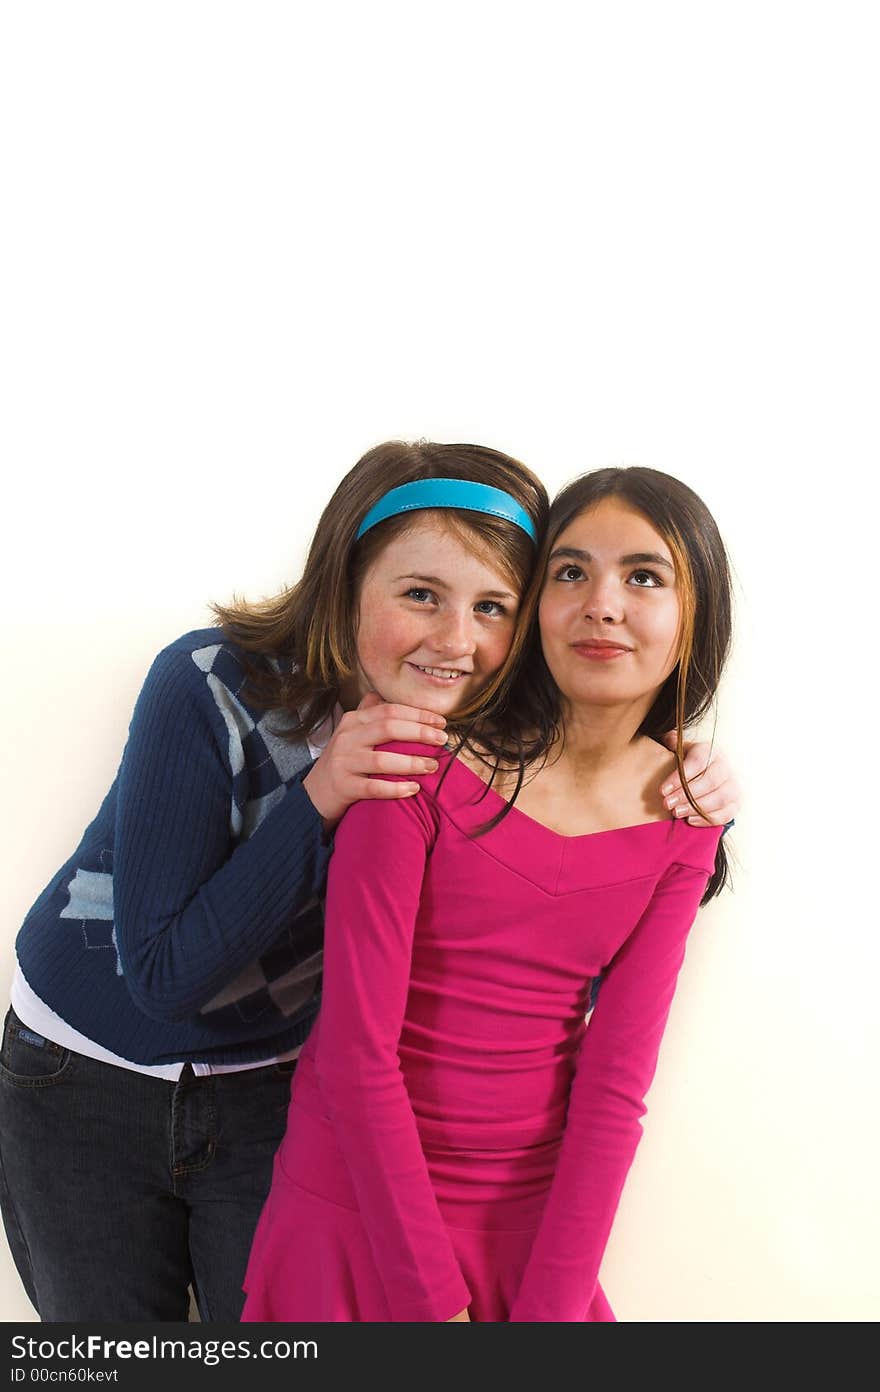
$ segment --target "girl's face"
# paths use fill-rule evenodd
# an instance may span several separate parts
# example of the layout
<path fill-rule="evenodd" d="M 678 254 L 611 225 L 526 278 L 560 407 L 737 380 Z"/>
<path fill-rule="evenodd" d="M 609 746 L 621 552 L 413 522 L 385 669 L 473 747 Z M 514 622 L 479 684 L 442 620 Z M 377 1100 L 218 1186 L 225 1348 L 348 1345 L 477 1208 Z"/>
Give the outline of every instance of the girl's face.
<path fill-rule="evenodd" d="M 373 689 L 386 701 L 424 708 L 448 716 L 483 689 L 504 662 L 512 643 L 520 597 L 503 571 L 477 556 L 433 515 L 416 518 L 411 527 L 390 542 L 369 567 L 362 582 L 357 617 L 358 695 Z"/>
<path fill-rule="evenodd" d="M 571 706 L 632 707 L 641 720 L 676 663 L 681 610 L 672 556 L 665 542 L 648 519 L 619 498 L 607 498 L 579 514 L 561 533 L 551 553 L 539 608 L 539 622 L 544 655 L 553 678 Z"/>

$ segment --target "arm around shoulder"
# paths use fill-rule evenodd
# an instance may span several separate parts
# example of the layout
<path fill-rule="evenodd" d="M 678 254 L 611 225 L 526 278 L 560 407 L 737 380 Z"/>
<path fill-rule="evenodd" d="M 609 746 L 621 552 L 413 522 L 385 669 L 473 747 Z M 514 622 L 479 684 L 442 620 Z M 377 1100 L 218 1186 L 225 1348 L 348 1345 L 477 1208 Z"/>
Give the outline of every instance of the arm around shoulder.
<path fill-rule="evenodd" d="M 280 935 L 288 920 L 322 888 L 329 853 L 319 817 L 297 778 L 249 840 L 237 843 L 232 821 L 234 772 L 229 759 L 230 743 L 204 677 L 187 651 L 171 647 L 160 654 L 150 670 L 135 708 L 118 780 L 114 870 L 114 912 L 120 957 L 126 984 L 138 1008 L 153 1019 L 174 1021 L 195 1013 Z"/>

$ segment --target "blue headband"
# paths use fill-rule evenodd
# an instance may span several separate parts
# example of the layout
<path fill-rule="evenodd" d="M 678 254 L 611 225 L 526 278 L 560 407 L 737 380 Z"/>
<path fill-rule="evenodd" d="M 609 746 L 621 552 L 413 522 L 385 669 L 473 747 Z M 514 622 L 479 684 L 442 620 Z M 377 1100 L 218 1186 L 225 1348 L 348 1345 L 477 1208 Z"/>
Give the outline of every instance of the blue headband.
<path fill-rule="evenodd" d="M 390 517 L 410 511 L 443 508 L 481 512 L 502 518 L 521 528 L 533 542 L 537 541 L 535 526 L 525 509 L 510 495 L 503 490 L 467 480 L 440 478 L 429 478 L 411 482 L 390 490 L 369 510 L 358 528 L 355 540 L 359 539 L 374 526 Z"/>

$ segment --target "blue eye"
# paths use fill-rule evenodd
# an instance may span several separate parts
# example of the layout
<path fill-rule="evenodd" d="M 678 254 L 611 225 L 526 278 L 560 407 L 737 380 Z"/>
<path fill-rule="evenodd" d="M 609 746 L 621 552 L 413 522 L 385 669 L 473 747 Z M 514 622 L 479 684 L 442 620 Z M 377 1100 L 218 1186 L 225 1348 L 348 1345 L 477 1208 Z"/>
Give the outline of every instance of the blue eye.
<path fill-rule="evenodd" d="M 481 601 L 475 606 L 477 612 L 485 614 L 489 616 L 501 616 L 505 615 L 507 611 L 504 605 L 499 602 L 487 600 Z"/>
<path fill-rule="evenodd" d="M 413 587 L 405 592 L 405 597 L 413 599 L 417 603 L 423 603 L 427 600 L 433 597 L 433 592 L 428 589 L 417 587 Z"/>

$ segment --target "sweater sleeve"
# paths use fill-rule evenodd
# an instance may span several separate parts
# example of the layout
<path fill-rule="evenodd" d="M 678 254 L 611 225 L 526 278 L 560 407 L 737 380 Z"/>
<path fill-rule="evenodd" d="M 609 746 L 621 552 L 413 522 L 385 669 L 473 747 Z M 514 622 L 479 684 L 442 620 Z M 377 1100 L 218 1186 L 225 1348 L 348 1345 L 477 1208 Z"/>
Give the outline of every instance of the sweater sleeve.
<path fill-rule="evenodd" d="M 321 820 L 297 777 L 249 839 L 236 845 L 230 826 L 233 783 L 227 744 L 211 710 L 212 698 L 204 678 L 186 652 L 168 648 L 154 661 L 136 705 L 117 783 L 117 815 L 113 865 L 114 915 L 118 950 L 126 985 L 136 1005 L 150 1018 L 175 1022 L 195 1013 L 288 930 L 293 916 L 322 890 L 330 847 L 324 844 Z"/>
<path fill-rule="evenodd" d="M 360 802 L 348 810 L 339 827 L 329 875 L 325 921 L 325 974 L 315 1063 L 322 1094 L 352 1181 L 393 1321 L 444 1321 L 468 1306 L 470 1296 L 436 1201 L 399 1060 L 398 1047 L 409 989 L 412 944 L 427 856 L 436 830 L 423 794 L 401 800 Z"/>
<path fill-rule="evenodd" d="M 582 1039 L 558 1163 L 536 1237 L 510 1316 L 512 1322 L 579 1322 L 584 1319 L 594 1293 L 600 1266 L 619 1201 L 641 1135 L 644 1098 L 653 1078 L 687 938 L 708 879 L 708 869 L 676 864 L 667 870 L 640 921 L 608 967 L 591 1020 Z M 721 834 L 709 832 L 712 854 Z"/>

